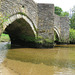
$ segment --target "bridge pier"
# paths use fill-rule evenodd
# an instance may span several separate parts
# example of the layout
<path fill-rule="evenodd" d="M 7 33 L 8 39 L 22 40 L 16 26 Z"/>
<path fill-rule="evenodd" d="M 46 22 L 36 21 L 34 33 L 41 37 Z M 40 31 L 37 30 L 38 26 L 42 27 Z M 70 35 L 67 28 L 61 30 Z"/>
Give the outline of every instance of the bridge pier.
<path fill-rule="evenodd" d="M 69 42 L 69 28 L 70 30 L 69 22 L 69 18 L 67 17 L 60 17 L 60 29 L 61 27 L 60 34 L 60 43 L 64 44 L 68 44 Z"/>
<path fill-rule="evenodd" d="M 55 14 L 54 17 L 54 31 L 55 31 L 57 35 L 59 40 L 57 41 L 61 44 L 69 43 L 69 28 L 70 30 L 69 22 L 69 18 L 67 17 L 61 17 Z"/>
<path fill-rule="evenodd" d="M 44 44 L 44 45 L 48 47 L 49 46 L 50 47 L 51 46 L 52 48 L 54 41 L 54 29 L 53 31 L 54 23 L 54 5 L 52 4 L 37 4 L 38 6 L 38 39 L 40 37 L 42 38 L 38 41 L 40 42 Z"/>

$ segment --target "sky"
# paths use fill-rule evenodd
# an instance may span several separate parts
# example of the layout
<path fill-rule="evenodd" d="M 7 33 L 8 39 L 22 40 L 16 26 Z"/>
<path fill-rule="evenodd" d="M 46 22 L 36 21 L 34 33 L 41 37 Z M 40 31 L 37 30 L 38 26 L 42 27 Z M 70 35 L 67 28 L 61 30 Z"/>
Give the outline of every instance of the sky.
<path fill-rule="evenodd" d="M 73 7 L 75 4 L 75 0 L 33 0 L 37 3 L 50 3 L 55 5 L 56 6 L 60 6 L 58 7 L 62 8 L 63 11 L 68 11 L 69 12 L 72 7 L 73 9 Z"/>

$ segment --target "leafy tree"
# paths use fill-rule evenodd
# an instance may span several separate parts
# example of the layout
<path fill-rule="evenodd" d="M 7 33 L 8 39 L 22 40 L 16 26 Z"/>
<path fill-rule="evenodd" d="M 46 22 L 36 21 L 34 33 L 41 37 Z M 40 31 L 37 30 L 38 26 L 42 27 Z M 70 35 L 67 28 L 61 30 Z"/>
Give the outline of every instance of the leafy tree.
<path fill-rule="evenodd" d="M 68 18 L 69 14 L 69 13 L 65 11 L 64 13 L 62 9 L 63 8 L 61 8 L 57 6 L 55 6 L 55 14 L 59 15 L 60 16 L 67 16 Z"/>
<path fill-rule="evenodd" d="M 73 8 L 71 10 L 72 13 L 75 13 L 75 6 L 73 6 Z"/>
<path fill-rule="evenodd" d="M 70 24 L 71 28 L 75 29 L 75 14 L 74 12 L 70 20 Z"/>
<path fill-rule="evenodd" d="M 72 15 L 71 13 L 70 23 L 70 27 L 74 29 L 75 29 L 75 5 L 71 10 Z"/>
<path fill-rule="evenodd" d="M 70 43 L 74 43 L 75 45 L 75 30 L 74 29 L 70 29 L 70 37 L 69 35 L 70 39 Z"/>
<path fill-rule="evenodd" d="M 69 14 L 69 13 L 65 11 L 66 12 L 62 12 L 61 16 L 67 16 L 68 18 Z"/>
<path fill-rule="evenodd" d="M 59 15 L 60 16 L 63 10 L 59 7 L 57 6 L 55 6 L 55 14 Z"/>

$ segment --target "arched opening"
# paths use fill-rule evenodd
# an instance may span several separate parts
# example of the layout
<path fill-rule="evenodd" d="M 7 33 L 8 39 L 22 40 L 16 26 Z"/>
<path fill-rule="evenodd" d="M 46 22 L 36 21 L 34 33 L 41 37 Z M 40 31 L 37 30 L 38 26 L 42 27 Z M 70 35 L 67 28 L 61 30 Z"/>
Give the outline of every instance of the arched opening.
<path fill-rule="evenodd" d="M 55 30 L 54 33 L 54 41 L 57 45 L 59 43 L 59 39 L 57 34 Z"/>
<path fill-rule="evenodd" d="M 5 31 L 6 33 L 9 34 L 11 40 L 11 43 L 12 45 L 16 45 L 16 46 L 24 46 L 24 47 L 34 47 L 34 46 L 32 46 L 34 44 L 35 38 L 36 37 L 36 32 L 34 27 L 31 21 L 28 18 L 26 18 L 26 16 L 25 17 L 20 15 L 20 17 L 18 18 L 17 17 L 13 20 L 13 22 L 10 22 L 10 21 L 6 23 L 5 23 L 2 25 L 7 24 L 5 28 Z M 9 20 L 12 19 L 10 18 Z M 8 23 L 8 24 L 7 24 Z"/>
<path fill-rule="evenodd" d="M 57 29 L 57 28 L 54 27 L 54 41 L 57 45 L 59 42 L 59 33 Z"/>

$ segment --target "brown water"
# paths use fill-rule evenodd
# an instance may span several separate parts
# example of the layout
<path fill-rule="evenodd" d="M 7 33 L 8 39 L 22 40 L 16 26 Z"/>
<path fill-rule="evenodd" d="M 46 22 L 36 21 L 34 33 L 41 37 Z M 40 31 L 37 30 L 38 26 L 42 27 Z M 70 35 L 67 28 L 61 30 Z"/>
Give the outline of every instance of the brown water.
<path fill-rule="evenodd" d="M 55 48 L 42 49 L 30 48 L 23 48 L 9 49 L 7 55 L 7 61 L 6 59 L 5 64 L 16 72 L 20 75 L 75 75 L 75 45 L 58 45 L 56 46 L 55 47 Z"/>

